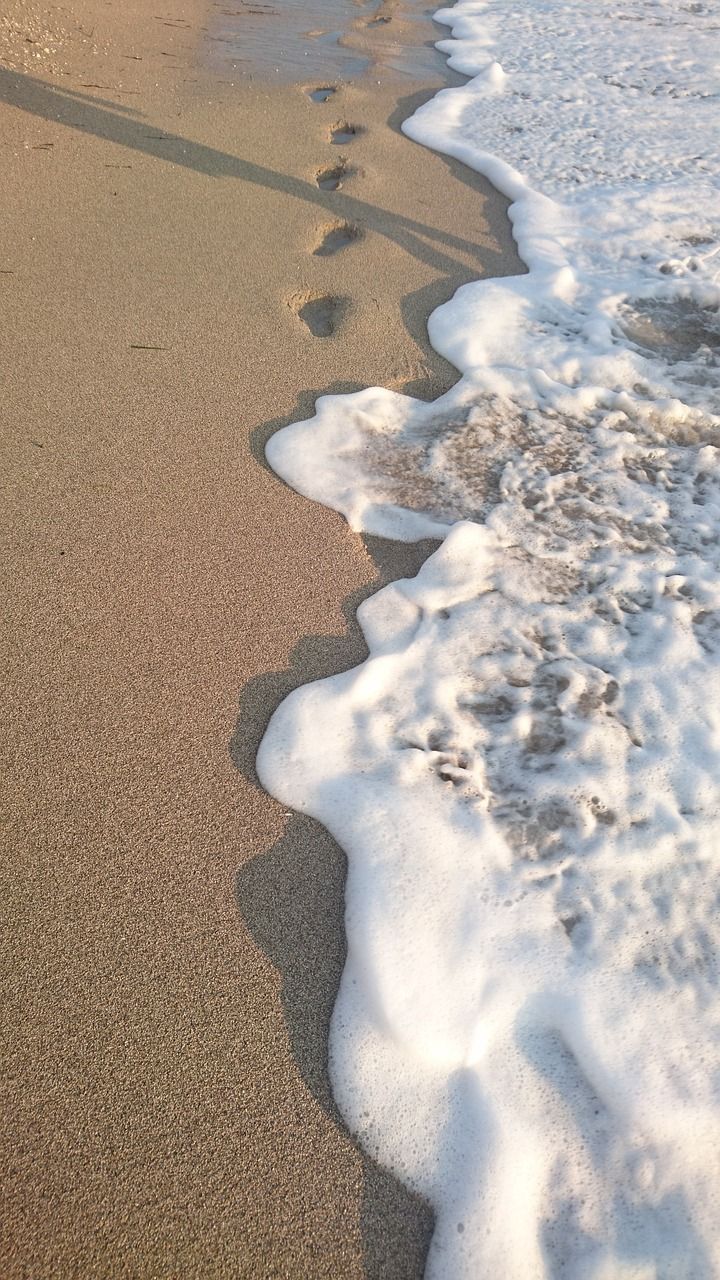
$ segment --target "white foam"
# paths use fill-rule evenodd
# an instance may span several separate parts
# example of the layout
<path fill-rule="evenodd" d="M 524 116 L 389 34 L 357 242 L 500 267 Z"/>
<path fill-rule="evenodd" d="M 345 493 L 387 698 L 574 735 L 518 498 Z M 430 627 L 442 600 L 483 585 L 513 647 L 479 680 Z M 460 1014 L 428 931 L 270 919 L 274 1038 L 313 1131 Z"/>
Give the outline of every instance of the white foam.
<path fill-rule="evenodd" d="M 430 406 L 381 389 L 319 400 L 315 419 L 280 431 L 268 444 L 268 460 L 297 489 L 342 511 L 354 527 L 397 538 L 448 536 L 417 577 L 384 589 L 359 610 L 371 655 L 359 669 L 295 692 L 274 716 L 257 761 L 262 781 L 282 802 L 320 818 L 348 853 L 348 959 L 332 1024 L 331 1075 L 340 1110 L 363 1144 L 435 1205 L 437 1223 L 428 1265 L 430 1277 L 712 1277 L 720 1274 L 720 478 L 718 130 L 720 24 L 708 5 L 635 0 L 621 6 L 470 1 L 438 15 L 454 32 L 441 46 L 471 83 L 440 93 L 405 124 L 406 133 L 483 171 L 510 198 L 513 228 L 528 274 L 465 286 L 428 323 L 432 344 L 462 371 L 457 387 Z"/>

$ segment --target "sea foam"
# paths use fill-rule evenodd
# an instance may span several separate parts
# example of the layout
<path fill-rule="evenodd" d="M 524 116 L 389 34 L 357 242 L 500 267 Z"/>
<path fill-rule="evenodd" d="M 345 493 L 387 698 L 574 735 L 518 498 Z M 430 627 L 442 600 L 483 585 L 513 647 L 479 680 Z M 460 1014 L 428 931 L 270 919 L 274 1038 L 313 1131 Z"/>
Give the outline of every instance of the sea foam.
<path fill-rule="evenodd" d="M 720 22 L 710 5 L 659 0 L 610 5 L 468 1 L 436 15 L 454 35 L 439 45 L 470 83 L 440 93 L 404 125 L 407 134 L 482 171 L 510 199 L 510 218 L 527 275 L 466 285 L 429 319 L 430 340 L 462 373 L 454 389 L 431 406 L 379 388 L 318 401 L 315 418 L 278 432 L 266 448 L 270 463 L 293 487 L 342 511 L 353 527 L 395 538 L 445 538 L 416 578 L 384 588 L 358 611 L 371 655 L 360 668 L 294 692 L 275 714 L 257 759 L 261 780 L 281 801 L 322 821 L 348 853 L 347 916 L 348 958 L 333 1019 L 330 1062 L 334 1093 L 349 1127 L 372 1153 L 433 1203 L 437 1216 L 427 1276 L 536 1280 L 540 1277 L 715 1277 L 720 1273 L 720 334 L 718 151 Z"/>

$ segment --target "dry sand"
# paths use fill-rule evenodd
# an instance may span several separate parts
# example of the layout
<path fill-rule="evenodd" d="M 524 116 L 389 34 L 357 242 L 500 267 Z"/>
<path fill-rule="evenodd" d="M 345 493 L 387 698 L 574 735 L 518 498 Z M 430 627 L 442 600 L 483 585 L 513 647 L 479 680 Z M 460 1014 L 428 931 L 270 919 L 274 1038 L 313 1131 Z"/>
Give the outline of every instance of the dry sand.
<path fill-rule="evenodd" d="M 438 83 L 399 76 L 380 63 L 318 105 L 301 88 L 246 74 L 229 85 L 210 62 L 203 3 L 80 0 L 63 7 L 11 0 L 0 19 L 0 142 L 3 170 L 0 269 L 4 497 L 2 501 L 4 798 L 2 833 L 4 1030 L 2 1277 L 419 1277 L 431 1215 L 356 1149 L 332 1106 L 326 1075 L 327 1026 L 343 961 L 343 855 L 315 823 L 285 814 L 256 784 L 252 761 L 267 718 L 289 687 L 356 662 L 364 652 L 351 614 L 375 583 L 421 557 L 351 535 L 339 517 L 290 492 L 263 464 L 262 443 L 279 424 L 309 411 L 318 392 L 380 383 L 434 396 L 454 379 L 451 370 L 428 349 L 423 323 L 430 309 L 470 277 L 518 269 L 501 200 L 467 172 L 401 137 L 397 122 Z M 297 299 L 318 293 L 348 299 L 333 337 L 315 339 L 294 313 Z M 364 129 L 343 152 L 355 172 L 336 193 L 318 190 L 315 173 L 338 158 L 327 129 L 342 118 Z M 363 234 L 335 256 L 312 255 L 326 226 L 348 219 Z M 393 34 L 417 40 L 417 27 L 395 12 Z M 389 26 L 367 29 L 380 48 Z"/>

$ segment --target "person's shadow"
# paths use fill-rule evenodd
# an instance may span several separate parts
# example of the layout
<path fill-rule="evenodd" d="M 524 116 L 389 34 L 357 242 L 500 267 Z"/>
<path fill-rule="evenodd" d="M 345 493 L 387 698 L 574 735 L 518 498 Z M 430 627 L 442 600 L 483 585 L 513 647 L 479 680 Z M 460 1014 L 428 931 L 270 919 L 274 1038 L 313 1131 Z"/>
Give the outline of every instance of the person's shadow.
<path fill-rule="evenodd" d="M 383 209 L 342 190 L 328 192 L 301 178 L 274 170 L 154 126 L 140 112 L 115 102 L 92 96 L 0 66 L 0 101 L 53 123 L 59 124 L 172 164 L 213 177 L 232 178 L 281 192 L 286 196 L 308 202 L 396 241 L 403 249 L 458 284 L 472 277 L 466 260 L 477 264 L 477 275 L 503 272 L 503 254 L 412 218 Z M 487 202 L 484 213 L 498 244 L 503 245 L 509 240 L 503 204 L 496 199 Z M 483 178 L 450 159 L 445 160 L 452 173 L 486 193 L 491 189 Z M 388 123 L 395 128 L 394 114 Z"/>

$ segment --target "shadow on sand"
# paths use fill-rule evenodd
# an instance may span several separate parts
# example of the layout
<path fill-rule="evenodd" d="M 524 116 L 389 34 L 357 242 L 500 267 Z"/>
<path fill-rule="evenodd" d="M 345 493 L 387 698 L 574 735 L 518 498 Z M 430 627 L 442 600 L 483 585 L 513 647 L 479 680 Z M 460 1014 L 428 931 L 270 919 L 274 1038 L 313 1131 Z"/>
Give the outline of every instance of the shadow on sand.
<path fill-rule="evenodd" d="M 172 165 L 188 168 L 212 178 L 228 178 L 282 192 L 286 196 L 320 206 L 351 223 L 386 236 L 416 258 L 448 278 L 446 297 L 460 284 L 474 278 L 466 262 L 477 263 L 477 274 L 505 274 L 512 249 L 504 205 L 496 195 L 486 203 L 484 213 L 491 232 L 503 250 L 498 252 L 409 217 L 380 208 L 343 190 L 324 192 L 314 183 L 274 170 L 157 127 L 141 113 L 118 103 L 84 94 L 0 66 L 0 101 L 40 118 L 94 136 Z M 454 160 L 445 160 L 452 174 L 485 195 L 492 191 L 488 182 Z M 427 94 L 404 99 L 387 122 L 394 128 Z M 465 263 L 455 255 L 463 255 Z"/>
<path fill-rule="evenodd" d="M 281 1000 L 293 1057 L 310 1092 L 339 1128 L 346 1129 L 331 1094 L 328 1072 L 329 1027 L 347 951 L 343 926 L 346 855 L 322 826 L 311 818 L 295 814 L 289 819 L 283 835 L 273 848 L 239 868 L 236 884 L 237 902 L 244 921 L 258 946 L 274 965 L 282 978 Z M 363 661 L 368 652 L 356 616 L 359 603 L 386 583 L 415 573 L 438 543 L 399 544 L 366 535 L 363 540 L 376 568 L 377 578 L 342 602 L 347 627 L 344 636 L 305 636 L 294 648 L 288 670 L 261 675 L 248 682 L 241 693 L 238 720 L 229 748 L 234 765 L 250 782 L 259 787 L 255 764 L 258 748 L 273 711 L 293 688 L 337 673 Z M 433 1227 L 433 1214 L 428 1205 L 401 1185 L 362 1151 L 364 1193 L 361 1216 L 364 1269 L 369 1280 L 418 1280 L 422 1276 Z M 259 459 L 266 441 L 277 428 L 311 412 L 315 394 L 308 392 L 288 417 L 256 429 L 250 446 Z M 333 386 L 332 393 L 356 388 Z"/>

